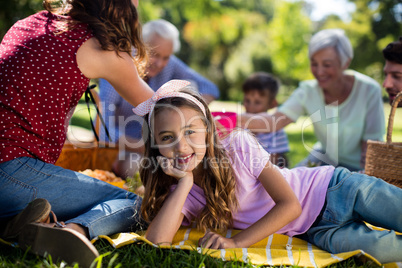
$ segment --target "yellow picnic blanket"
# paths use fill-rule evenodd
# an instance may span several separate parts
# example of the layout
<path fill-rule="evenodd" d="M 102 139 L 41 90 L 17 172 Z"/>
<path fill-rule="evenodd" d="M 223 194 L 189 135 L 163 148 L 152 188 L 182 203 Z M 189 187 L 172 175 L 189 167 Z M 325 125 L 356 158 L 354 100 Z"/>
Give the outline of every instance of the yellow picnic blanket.
<path fill-rule="evenodd" d="M 360 250 L 335 254 L 328 253 L 303 240 L 289 237 L 285 235 L 275 234 L 247 248 L 224 249 L 218 250 L 205 249 L 198 247 L 198 240 L 205 234 L 194 228 L 187 228 L 181 227 L 174 238 L 172 246 L 161 246 L 161 248 L 173 248 L 187 250 L 195 250 L 203 254 L 229 261 L 238 261 L 249 262 L 256 265 L 269 265 L 273 266 L 288 265 L 297 265 L 303 267 L 324 267 L 345 260 L 354 256 L 363 256 L 379 265 L 381 264 L 370 255 Z M 112 236 L 102 236 L 98 237 L 108 240 L 110 244 L 116 248 L 119 248 L 132 243 L 142 241 L 151 245 L 158 246 L 145 239 L 142 233 L 120 233 Z M 229 238 L 239 232 L 238 230 L 229 230 L 221 234 Z M 395 267 L 399 267 L 393 263 L 383 266 L 388 268 Z M 93 243 L 97 240 L 92 240 Z"/>
<path fill-rule="evenodd" d="M 228 261 L 239 261 L 248 262 L 257 265 L 269 265 L 273 266 L 290 265 L 297 265 L 301 267 L 325 267 L 335 263 L 340 262 L 355 256 L 362 256 L 367 258 L 380 266 L 378 261 L 366 253 L 360 250 L 336 254 L 332 254 L 320 249 L 315 246 L 300 239 L 289 237 L 285 235 L 275 234 L 247 248 L 225 249 L 217 250 L 205 249 L 198 247 L 198 240 L 205 234 L 194 228 L 187 228 L 181 227 L 175 236 L 173 241 L 172 246 L 161 246 L 161 248 L 172 248 L 187 250 L 195 250 L 202 254 L 206 254 L 212 257 L 219 258 Z M 95 243 L 99 238 L 106 239 L 113 247 L 118 248 L 137 242 L 141 241 L 153 246 L 158 246 L 145 239 L 143 231 L 140 233 L 121 233 L 110 236 L 100 236 L 90 242 Z M 227 237 L 231 237 L 240 231 L 237 230 L 229 230 L 223 234 Z M 383 265 L 386 268 L 399 268 L 395 262 Z M 0 242 L 15 247 L 18 245 L 5 241 L 0 238 Z"/>

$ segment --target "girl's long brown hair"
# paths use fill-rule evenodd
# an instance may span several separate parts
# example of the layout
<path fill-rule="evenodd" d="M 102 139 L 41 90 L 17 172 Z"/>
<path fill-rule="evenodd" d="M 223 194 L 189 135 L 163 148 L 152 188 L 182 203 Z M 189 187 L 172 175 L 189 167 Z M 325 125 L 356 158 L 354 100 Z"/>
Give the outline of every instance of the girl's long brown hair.
<path fill-rule="evenodd" d="M 162 99 L 156 105 L 152 116 L 156 116 L 168 107 L 188 107 L 198 111 L 207 128 L 206 143 L 207 148 L 205 157 L 200 165 L 203 165 L 204 172 L 200 187 L 204 190 L 204 194 L 206 198 L 206 206 L 196 220 L 198 228 L 205 231 L 207 228 L 214 229 L 226 229 L 232 227 L 233 220 L 232 211 L 236 210 L 238 205 L 235 193 L 236 187 L 236 183 L 233 170 L 227 155 L 225 151 L 222 147 L 215 132 L 215 124 L 207 105 L 199 95 L 193 92 L 185 90 L 181 92 L 185 92 L 195 97 L 204 105 L 206 112 L 206 118 L 198 106 L 184 98 L 176 97 Z M 170 191 L 173 184 L 177 184 L 177 179 L 165 174 L 157 162 L 156 157 L 160 155 L 158 148 L 155 146 L 155 140 L 147 124 L 144 124 L 144 138 L 148 138 L 145 142 L 145 154 L 140 169 L 140 176 L 145 188 L 145 192 L 141 208 L 142 217 L 147 221 L 152 221 L 161 208 Z"/>
<path fill-rule="evenodd" d="M 67 15 L 73 19 L 68 22 L 68 27 L 71 28 L 78 23 L 83 23 L 88 24 L 93 34 L 99 42 L 102 49 L 118 52 L 126 52 L 132 55 L 133 46 L 136 50 L 136 56 L 133 58 L 137 66 L 140 75 L 144 75 L 147 58 L 147 51 L 141 36 L 141 26 L 139 22 L 139 17 L 136 9 L 131 0 L 66 0 L 62 1 L 56 0 L 43 0 L 43 5 L 45 9 L 53 13 Z"/>

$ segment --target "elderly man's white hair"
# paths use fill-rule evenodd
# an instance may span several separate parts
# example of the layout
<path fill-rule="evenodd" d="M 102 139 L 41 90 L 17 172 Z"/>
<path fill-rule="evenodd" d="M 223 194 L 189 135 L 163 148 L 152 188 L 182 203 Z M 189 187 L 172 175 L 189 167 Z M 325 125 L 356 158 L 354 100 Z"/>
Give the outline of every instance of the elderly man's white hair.
<path fill-rule="evenodd" d="M 313 36 L 310 41 L 309 46 L 309 58 L 311 59 L 314 54 L 318 51 L 330 47 L 334 47 L 338 54 L 341 62 L 342 67 L 344 67 L 346 63 L 350 60 L 352 60 L 354 55 L 352 46 L 349 39 L 345 36 L 344 30 L 340 29 L 327 29 L 320 31 Z"/>
<path fill-rule="evenodd" d="M 175 53 L 179 51 L 181 46 L 179 36 L 179 32 L 177 28 L 171 23 L 165 20 L 161 19 L 156 19 L 158 20 L 153 20 L 148 22 L 143 25 L 142 30 L 142 35 L 143 39 L 146 43 L 149 42 L 152 37 L 156 34 L 160 36 L 160 37 L 164 39 L 169 40 L 173 43 L 173 52 Z"/>

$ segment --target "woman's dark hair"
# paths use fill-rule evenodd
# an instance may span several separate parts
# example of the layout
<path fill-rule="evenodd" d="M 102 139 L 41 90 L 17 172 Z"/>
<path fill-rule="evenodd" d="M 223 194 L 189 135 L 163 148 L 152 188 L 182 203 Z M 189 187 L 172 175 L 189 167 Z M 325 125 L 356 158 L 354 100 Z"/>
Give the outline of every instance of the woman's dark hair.
<path fill-rule="evenodd" d="M 126 52 L 132 55 L 133 46 L 136 51 L 135 60 L 139 72 L 142 76 L 144 74 L 147 57 L 147 53 L 146 48 L 142 39 L 141 28 L 139 21 L 139 16 L 137 11 L 131 0 L 66 0 L 62 1 L 48 0 L 43 0 L 43 5 L 45 9 L 56 14 L 71 16 L 72 20 L 68 22 L 68 27 L 73 28 L 75 24 L 80 23 L 88 24 L 93 34 L 99 42 L 102 49 L 111 51 L 122 52 Z"/>
<path fill-rule="evenodd" d="M 402 64 L 402 35 L 398 40 L 387 45 L 383 50 L 383 55 L 385 59 L 391 62 L 396 62 L 394 63 Z"/>

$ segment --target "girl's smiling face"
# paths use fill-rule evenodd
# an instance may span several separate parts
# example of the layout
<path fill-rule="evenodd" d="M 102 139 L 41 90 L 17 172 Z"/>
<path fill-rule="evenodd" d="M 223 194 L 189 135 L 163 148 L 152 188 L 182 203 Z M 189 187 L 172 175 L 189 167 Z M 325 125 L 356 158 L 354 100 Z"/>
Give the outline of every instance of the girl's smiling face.
<path fill-rule="evenodd" d="M 174 167 L 187 172 L 193 171 L 202 161 L 206 153 L 206 141 L 207 129 L 199 112 L 189 107 L 182 107 L 178 108 L 166 108 L 156 114 L 154 120 L 154 130 L 153 134 L 160 153 L 163 156 L 172 161 Z"/>

